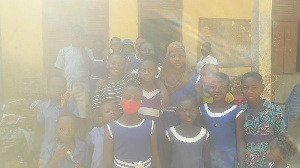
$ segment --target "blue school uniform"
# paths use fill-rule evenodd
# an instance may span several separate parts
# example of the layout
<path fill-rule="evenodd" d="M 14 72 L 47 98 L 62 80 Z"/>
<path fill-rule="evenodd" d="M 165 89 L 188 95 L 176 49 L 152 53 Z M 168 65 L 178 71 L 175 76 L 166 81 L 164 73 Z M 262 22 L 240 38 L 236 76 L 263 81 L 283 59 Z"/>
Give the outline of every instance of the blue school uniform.
<path fill-rule="evenodd" d="M 129 69 L 130 70 L 140 69 L 139 68 L 141 60 L 136 56 L 136 53 L 135 55 L 131 55 L 128 57 L 130 62 Z"/>
<path fill-rule="evenodd" d="M 106 69 L 105 62 L 103 60 L 99 60 L 95 59 L 93 61 L 93 68 L 91 72 L 90 81 L 90 92 L 91 90 L 90 94 L 92 98 L 93 97 L 97 86 L 97 82 L 100 78 L 104 78 L 106 75 Z"/>
<path fill-rule="evenodd" d="M 195 84 L 200 80 L 200 76 L 197 74 L 196 74 L 184 85 L 178 90 L 169 95 L 170 103 L 169 107 L 163 112 L 162 117 L 162 118 L 165 128 L 166 129 L 170 128 L 170 127 L 178 125 L 180 123 L 178 118 L 175 113 L 176 107 L 177 109 L 177 104 L 180 98 L 183 96 L 187 95 L 191 97 L 192 98 L 196 99 L 196 95 Z"/>
<path fill-rule="evenodd" d="M 61 105 L 49 99 L 49 100 L 40 104 L 37 110 L 37 121 L 44 126 L 44 134 L 42 143 L 41 152 L 40 158 L 43 158 L 43 153 L 48 144 L 52 142 L 54 137 L 56 133 L 56 126 L 58 117 L 64 112 Z M 68 100 L 67 105 L 68 110 L 76 116 L 79 117 L 79 115 L 78 110 L 76 105 L 73 101 L 69 101 Z"/>
<path fill-rule="evenodd" d="M 82 167 L 88 167 L 88 149 L 84 142 L 80 141 L 76 139 L 75 142 L 75 148 L 72 154 L 75 161 L 80 163 Z M 57 148 L 57 144 L 53 143 L 50 143 L 47 147 L 45 151 L 42 168 L 46 168 L 47 166 L 50 162 Z M 56 168 L 73 168 L 75 167 L 75 163 L 71 160 L 69 155 L 67 154 L 59 160 L 56 166 Z"/>
<path fill-rule="evenodd" d="M 90 168 L 100 168 L 102 167 L 103 155 L 103 143 L 104 127 L 94 127 L 89 134 L 86 139 L 86 141 L 85 141 L 89 149 L 90 154 L 89 157 L 91 160 Z M 92 149 L 94 150 L 91 150 Z"/>
<path fill-rule="evenodd" d="M 194 137 L 190 138 L 187 138 L 182 136 L 176 131 L 175 127 L 172 127 L 166 130 L 166 136 L 172 146 L 171 167 L 172 168 L 204 168 L 203 153 L 203 147 L 204 143 L 208 140 L 209 136 L 209 132 L 205 129 L 201 127 L 199 134 Z"/>
<path fill-rule="evenodd" d="M 152 120 L 147 119 L 143 119 L 139 124 L 132 126 L 127 126 L 122 124 L 117 121 L 115 121 L 107 125 L 110 135 L 113 139 L 114 145 L 114 164 L 113 168 L 124 168 L 122 167 L 130 168 L 134 168 L 137 166 L 142 166 L 151 168 L 151 136 L 153 131 L 154 123 Z"/>
<path fill-rule="evenodd" d="M 239 107 L 235 105 L 225 111 L 221 113 L 215 113 L 211 112 L 206 103 L 200 107 L 200 109 L 205 119 L 205 123 L 206 129 L 210 132 L 211 146 L 210 148 L 211 152 L 211 159 L 212 157 L 211 164 L 212 168 L 232 168 L 237 166 L 237 159 L 236 138 L 236 128 L 235 121 L 239 115 L 243 113 L 243 110 Z"/>

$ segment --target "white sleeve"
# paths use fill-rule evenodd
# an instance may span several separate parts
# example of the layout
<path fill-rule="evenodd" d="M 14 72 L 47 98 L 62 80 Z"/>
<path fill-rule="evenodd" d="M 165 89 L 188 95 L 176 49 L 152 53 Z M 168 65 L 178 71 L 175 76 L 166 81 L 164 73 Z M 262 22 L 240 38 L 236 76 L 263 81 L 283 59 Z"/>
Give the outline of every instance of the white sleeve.
<path fill-rule="evenodd" d="M 111 137 L 112 138 L 113 138 L 113 134 L 112 133 L 109 125 L 107 123 L 107 126 L 109 133 Z"/>
<path fill-rule="evenodd" d="M 57 59 L 54 66 L 57 68 L 62 69 L 64 69 L 64 65 L 65 61 L 64 56 L 64 48 L 62 48 L 59 52 L 57 58 Z"/>

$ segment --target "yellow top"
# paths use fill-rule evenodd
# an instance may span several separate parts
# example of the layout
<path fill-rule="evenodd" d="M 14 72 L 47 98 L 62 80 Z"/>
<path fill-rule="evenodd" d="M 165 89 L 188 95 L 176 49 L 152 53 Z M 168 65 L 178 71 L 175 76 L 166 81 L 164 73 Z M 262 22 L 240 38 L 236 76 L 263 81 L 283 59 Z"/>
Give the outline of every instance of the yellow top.
<path fill-rule="evenodd" d="M 213 98 L 209 93 L 205 92 L 204 92 L 203 101 L 204 105 L 206 103 L 213 103 Z M 225 100 L 226 102 L 231 103 L 233 100 L 234 102 L 234 98 L 233 95 L 229 92 L 226 94 Z"/>

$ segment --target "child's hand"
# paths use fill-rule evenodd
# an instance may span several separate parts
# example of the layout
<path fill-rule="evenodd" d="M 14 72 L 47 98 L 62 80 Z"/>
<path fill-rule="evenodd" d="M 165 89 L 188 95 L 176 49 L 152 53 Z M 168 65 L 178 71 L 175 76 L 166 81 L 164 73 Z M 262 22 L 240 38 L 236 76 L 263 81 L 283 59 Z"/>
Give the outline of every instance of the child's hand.
<path fill-rule="evenodd" d="M 106 80 L 104 79 L 99 79 L 97 82 L 97 87 L 102 87 L 106 86 Z"/>
<path fill-rule="evenodd" d="M 58 160 L 63 157 L 63 156 L 67 154 L 68 148 L 66 145 L 58 145 L 54 154 L 53 157 L 57 159 Z"/>
<path fill-rule="evenodd" d="M 65 107 L 70 97 L 70 93 L 68 91 L 66 92 L 62 95 L 61 96 L 61 103 L 62 107 Z"/>
<path fill-rule="evenodd" d="M 78 162 L 75 164 L 75 168 L 82 168 L 81 164 Z"/>

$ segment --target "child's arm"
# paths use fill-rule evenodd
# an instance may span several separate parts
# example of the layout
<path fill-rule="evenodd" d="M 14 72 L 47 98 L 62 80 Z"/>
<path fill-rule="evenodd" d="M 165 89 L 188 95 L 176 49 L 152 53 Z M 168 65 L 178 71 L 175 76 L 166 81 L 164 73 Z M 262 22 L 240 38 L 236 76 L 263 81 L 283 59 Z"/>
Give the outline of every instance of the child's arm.
<path fill-rule="evenodd" d="M 236 119 L 235 121 L 236 125 L 236 133 L 237 149 L 239 165 L 239 168 L 244 168 L 245 166 L 245 149 L 244 132 L 244 115 L 242 112 Z"/>
<path fill-rule="evenodd" d="M 167 108 L 169 104 L 169 97 L 168 92 L 165 86 L 161 81 L 160 79 L 156 78 L 155 81 L 155 83 L 157 87 L 160 91 L 160 97 L 162 108 L 163 110 Z"/>
<path fill-rule="evenodd" d="M 65 92 L 62 96 L 61 94 L 61 105 L 64 111 L 64 112 L 69 113 L 70 112 L 67 106 L 68 101 L 70 96 L 70 93 L 69 92 Z"/>
<path fill-rule="evenodd" d="M 170 140 L 167 130 L 165 136 L 164 141 L 165 159 L 166 168 L 170 168 L 171 164 L 171 159 L 172 149 Z"/>
<path fill-rule="evenodd" d="M 103 154 L 104 152 L 103 159 L 102 168 L 111 168 L 113 165 L 113 154 L 114 156 L 113 150 L 114 146 L 113 145 L 113 138 L 110 134 L 107 126 L 105 126 L 104 135 L 104 140 L 103 144 L 106 144 L 103 147 Z"/>
<path fill-rule="evenodd" d="M 153 128 L 151 138 L 151 148 L 152 160 L 153 168 L 161 168 L 161 165 L 160 160 L 158 156 L 157 141 L 157 135 L 155 125 L 153 125 Z"/>
<path fill-rule="evenodd" d="M 209 136 L 205 142 L 204 141 L 202 153 L 203 157 L 204 164 L 205 168 L 210 168 L 210 161 L 211 163 L 210 156 L 210 138 Z"/>

